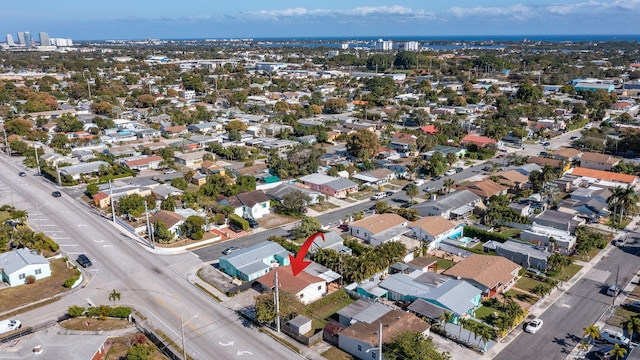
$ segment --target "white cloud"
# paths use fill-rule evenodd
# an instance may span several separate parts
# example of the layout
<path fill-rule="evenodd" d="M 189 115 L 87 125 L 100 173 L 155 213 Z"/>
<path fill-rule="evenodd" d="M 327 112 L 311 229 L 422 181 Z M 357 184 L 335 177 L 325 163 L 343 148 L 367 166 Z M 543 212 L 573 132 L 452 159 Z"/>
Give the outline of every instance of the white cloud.
<path fill-rule="evenodd" d="M 429 19 L 435 18 L 435 14 L 419 9 L 413 9 L 408 7 L 397 5 L 391 6 L 367 7 L 360 7 L 348 9 L 309 9 L 300 7 L 280 10 L 267 10 L 251 11 L 244 14 L 255 19 L 272 20 L 284 19 L 329 17 L 339 19 L 345 19 L 352 18 L 355 20 L 362 18 L 374 18 L 392 16 L 397 16 L 402 17 L 393 19 L 398 20 Z"/>
<path fill-rule="evenodd" d="M 505 7 L 486 7 L 478 6 L 469 8 L 455 7 L 451 8 L 447 11 L 457 17 L 499 17 L 504 18 L 504 17 L 522 20 L 530 18 L 534 16 L 535 12 L 531 7 L 521 4 L 515 4 Z"/>

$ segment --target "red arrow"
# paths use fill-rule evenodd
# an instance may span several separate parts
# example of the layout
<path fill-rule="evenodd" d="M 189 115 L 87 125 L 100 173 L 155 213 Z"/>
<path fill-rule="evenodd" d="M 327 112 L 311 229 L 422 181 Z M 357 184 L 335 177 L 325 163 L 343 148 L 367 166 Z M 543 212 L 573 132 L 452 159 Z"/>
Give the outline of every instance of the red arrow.
<path fill-rule="evenodd" d="M 325 241 L 324 234 L 320 232 L 317 232 L 309 237 L 303 244 L 300 248 L 298 252 L 295 257 L 293 255 L 289 255 L 290 263 L 292 271 L 293 276 L 296 276 L 308 266 L 312 262 L 304 260 L 307 253 L 311 245 L 317 237 L 321 237 L 323 241 Z"/>

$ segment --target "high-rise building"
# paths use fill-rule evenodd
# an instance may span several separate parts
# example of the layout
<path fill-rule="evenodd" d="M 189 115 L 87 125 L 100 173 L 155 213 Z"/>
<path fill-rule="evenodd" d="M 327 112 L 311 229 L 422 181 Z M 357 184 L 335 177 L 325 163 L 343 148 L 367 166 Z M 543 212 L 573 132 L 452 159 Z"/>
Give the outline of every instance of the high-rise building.
<path fill-rule="evenodd" d="M 389 51 L 393 49 L 393 41 L 389 40 L 385 41 L 381 39 L 380 39 L 376 41 L 375 46 L 375 50 Z"/>
<path fill-rule="evenodd" d="M 16 45 L 15 44 L 14 40 L 11 34 L 7 34 L 6 37 L 6 39 L 7 45 L 12 46 Z"/>
<path fill-rule="evenodd" d="M 50 45 L 52 45 L 60 47 L 66 47 L 73 46 L 73 42 L 72 39 L 58 38 L 51 38 L 50 41 Z"/>
<path fill-rule="evenodd" d="M 49 46 L 50 44 L 49 36 L 47 32 L 41 32 L 39 33 L 40 45 L 43 46 Z"/>
<path fill-rule="evenodd" d="M 27 48 L 33 47 L 32 46 L 32 38 L 30 32 L 24 32 L 24 43 Z"/>
<path fill-rule="evenodd" d="M 19 32 L 17 33 L 18 39 L 18 41 L 20 45 L 25 45 L 25 33 L 23 32 Z"/>
<path fill-rule="evenodd" d="M 419 49 L 419 42 L 415 41 L 409 41 L 404 43 L 404 50 L 407 51 L 418 51 Z"/>

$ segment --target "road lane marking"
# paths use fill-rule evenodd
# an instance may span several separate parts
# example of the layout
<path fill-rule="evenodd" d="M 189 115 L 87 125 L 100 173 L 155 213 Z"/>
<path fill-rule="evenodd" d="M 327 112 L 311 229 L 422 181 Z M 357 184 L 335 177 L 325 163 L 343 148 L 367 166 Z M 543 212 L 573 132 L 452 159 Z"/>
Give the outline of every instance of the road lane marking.
<path fill-rule="evenodd" d="M 237 355 L 239 356 L 247 354 L 249 355 L 253 355 L 253 353 L 249 351 L 242 351 L 238 350 Z"/>
<path fill-rule="evenodd" d="M 230 341 L 229 343 L 225 343 L 219 342 L 219 345 L 227 347 L 225 346 L 232 346 L 234 345 L 234 341 Z"/>

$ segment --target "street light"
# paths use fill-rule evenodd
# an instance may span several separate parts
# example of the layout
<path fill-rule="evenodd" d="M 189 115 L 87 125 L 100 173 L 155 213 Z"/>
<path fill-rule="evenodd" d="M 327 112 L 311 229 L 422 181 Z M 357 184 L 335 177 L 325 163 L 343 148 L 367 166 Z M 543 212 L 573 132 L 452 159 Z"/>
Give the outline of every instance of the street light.
<path fill-rule="evenodd" d="M 185 342 L 184 326 L 185 326 L 194 319 L 198 317 L 198 315 L 197 314 L 192 317 L 192 318 L 185 322 L 183 320 L 183 313 L 180 314 L 181 328 L 182 347 L 183 351 L 183 360 L 187 360 L 186 341 Z"/>

